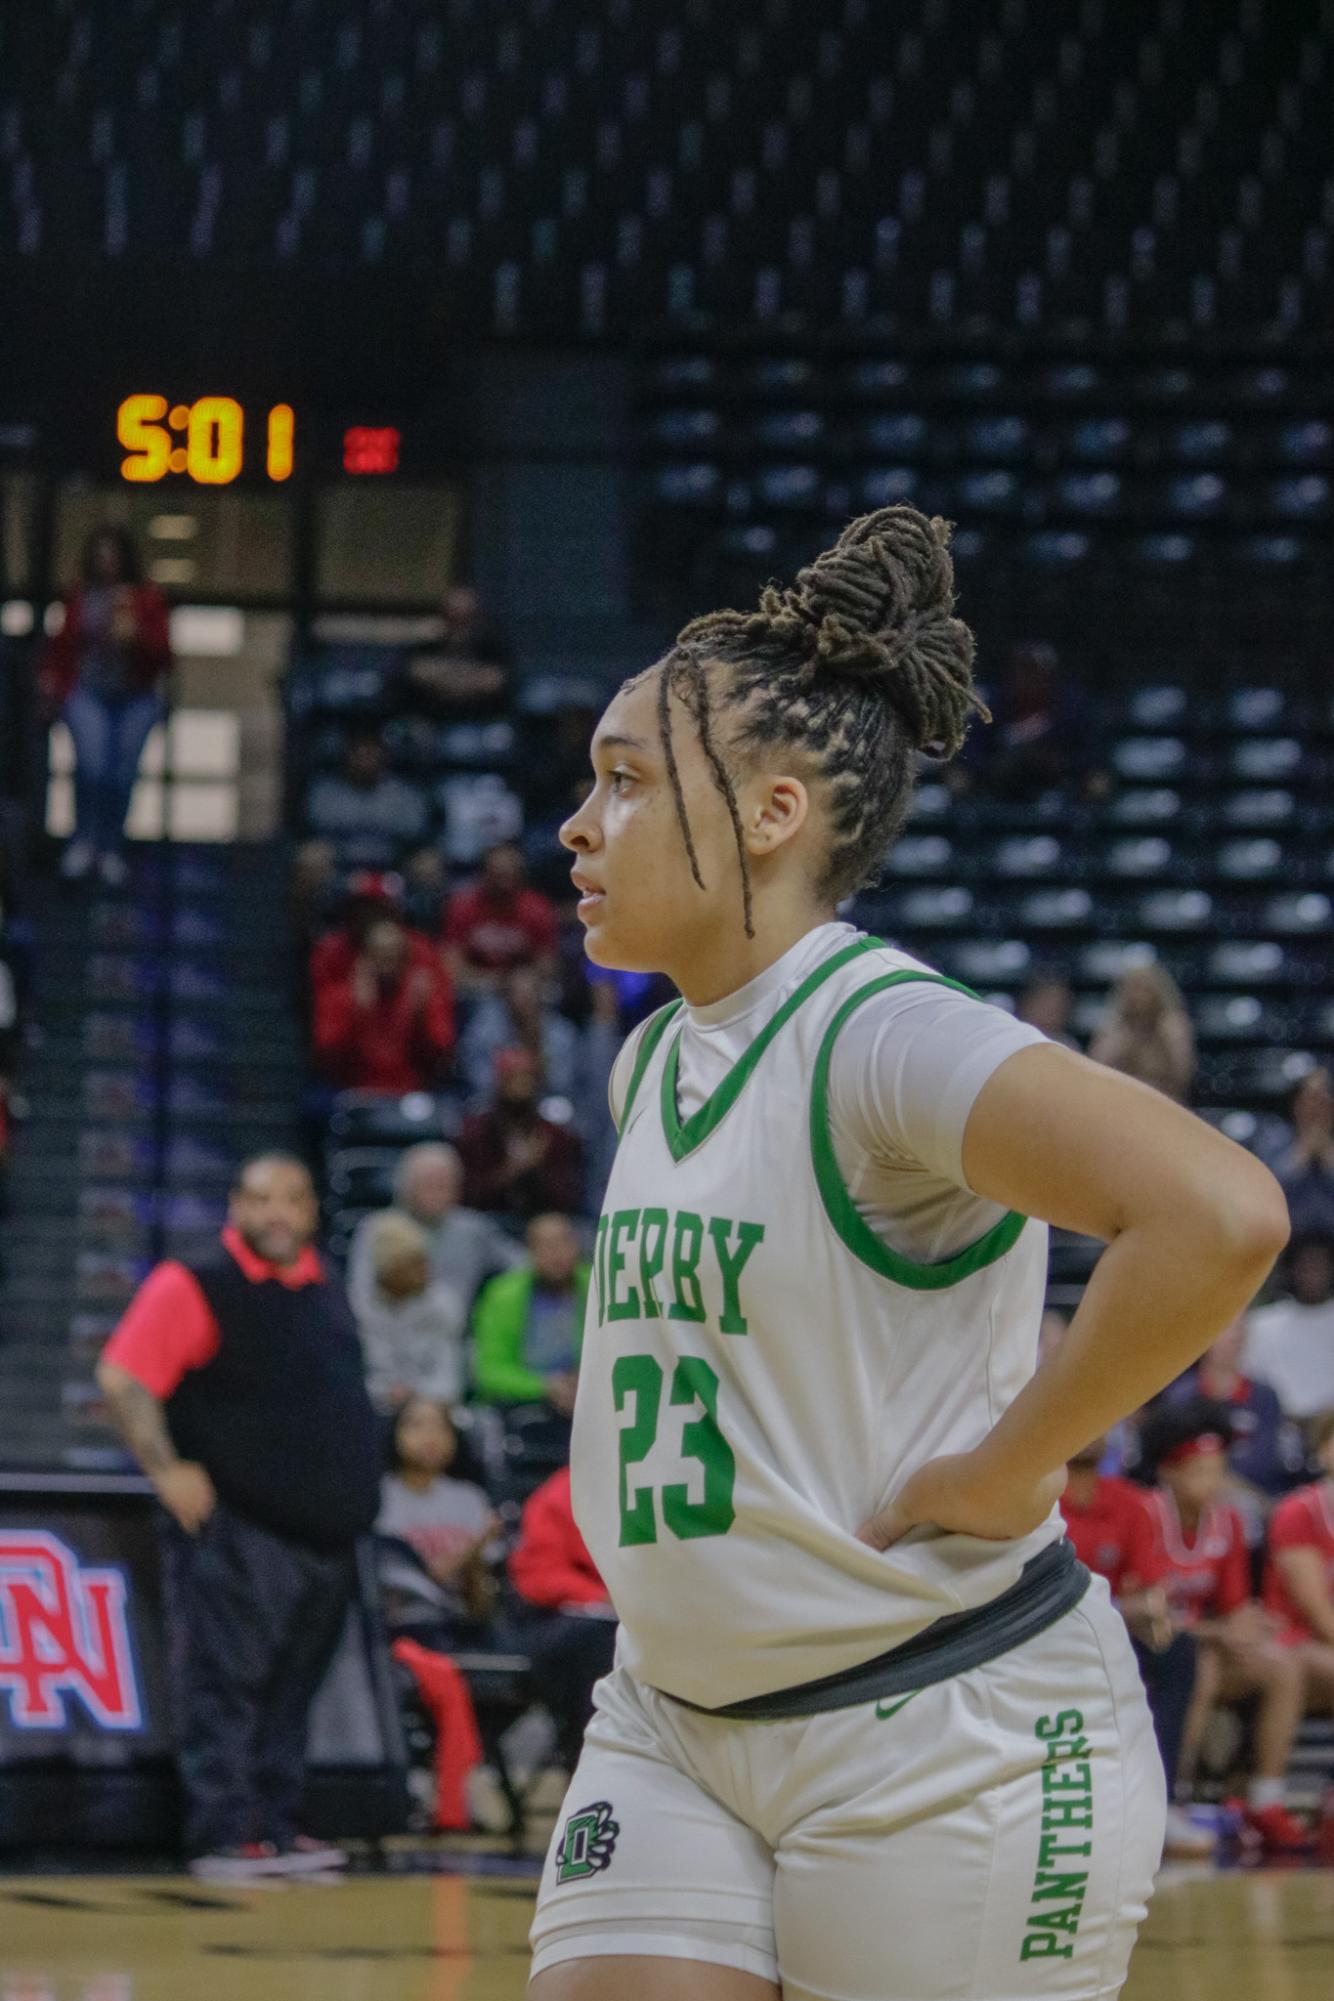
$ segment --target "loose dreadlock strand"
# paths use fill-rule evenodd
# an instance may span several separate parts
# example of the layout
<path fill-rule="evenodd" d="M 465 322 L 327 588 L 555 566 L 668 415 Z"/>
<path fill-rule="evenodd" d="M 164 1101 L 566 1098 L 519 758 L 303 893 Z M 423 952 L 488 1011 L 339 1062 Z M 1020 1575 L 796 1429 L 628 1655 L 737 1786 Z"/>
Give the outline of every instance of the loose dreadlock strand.
<path fill-rule="evenodd" d="M 678 659 L 674 656 L 664 663 L 658 679 L 658 720 L 665 761 L 678 819 L 694 880 L 702 891 L 705 887 L 697 857 L 684 799 L 672 737 L 670 710 L 670 697 Z"/>
<path fill-rule="evenodd" d="M 713 772 L 715 781 L 724 798 L 732 825 L 742 882 L 744 927 L 747 938 L 754 938 L 751 876 L 744 844 L 744 834 L 734 786 L 723 759 L 717 748 L 712 732 L 707 670 L 697 656 L 690 656 L 691 671 L 687 684 L 693 694 L 697 727 L 702 748 Z"/>

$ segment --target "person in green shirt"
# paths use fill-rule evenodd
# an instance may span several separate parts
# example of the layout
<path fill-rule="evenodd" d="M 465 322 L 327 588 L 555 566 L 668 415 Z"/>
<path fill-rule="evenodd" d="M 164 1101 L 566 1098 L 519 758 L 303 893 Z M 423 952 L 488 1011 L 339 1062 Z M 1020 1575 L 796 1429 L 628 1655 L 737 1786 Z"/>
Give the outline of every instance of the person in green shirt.
<path fill-rule="evenodd" d="M 546 1404 L 567 1419 L 573 1411 L 589 1269 L 570 1219 L 550 1212 L 533 1218 L 526 1232 L 528 1257 L 522 1266 L 493 1278 L 482 1290 L 473 1314 L 473 1380 L 480 1401 L 499 1406 Z"/>

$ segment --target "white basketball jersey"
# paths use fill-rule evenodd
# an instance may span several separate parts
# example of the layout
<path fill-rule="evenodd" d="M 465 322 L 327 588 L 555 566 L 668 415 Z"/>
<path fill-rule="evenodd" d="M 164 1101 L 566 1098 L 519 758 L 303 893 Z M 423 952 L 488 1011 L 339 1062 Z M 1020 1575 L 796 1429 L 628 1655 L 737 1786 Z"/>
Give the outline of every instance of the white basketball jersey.
<path fill-rule="evenodd" d="M 944 1264 L 917 1266 L 895 1253 L 863 1221 L 841 1180 L 828 1132 L 825 1089 L 833 1044 L 847 1017 L 890 984 L 933 977 L 895 949 L 861 937 L 824 959 L 781 1004 L 711 1096 L 684 1122 L 678 1116 L 679 1003 L 642 1027 L 599 1232 L 584 1335 L 572 1454 L 574 1513 L 622 1622 L 620 1660 L 641 1682 L 712 1708 L 847 1670 L 907 1641 L 939 1617 L 984 1605 L 1015 1582 L 1025 1562 L 1062 1533 L 1058 1513 L 1026 1539 L 1001 1543 L 921 1528 L 883 1554 L 857 1541 L 854 1532 L 927 1459 L 976 1446 L 1033 1373 L 1046 1273 L 1046 1226 L 1011 1215 Z"/>

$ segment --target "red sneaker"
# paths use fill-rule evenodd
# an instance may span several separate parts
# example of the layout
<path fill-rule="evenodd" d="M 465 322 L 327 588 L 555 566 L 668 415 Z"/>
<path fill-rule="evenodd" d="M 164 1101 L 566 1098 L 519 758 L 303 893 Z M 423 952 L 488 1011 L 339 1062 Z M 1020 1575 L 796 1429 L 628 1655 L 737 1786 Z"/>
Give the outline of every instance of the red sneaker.
<path fill-rule="evenodd" d="M 1265 1851 L 1274 1854 L 1293 1854 L 1309 1852 L 1315 1847 L 1315 1837 L 1305 1824 L 1279 1803 L 1263 1808 L 1246 1807 L 1246 1818 L 1249 1825 L 1259 1835 Z"/>

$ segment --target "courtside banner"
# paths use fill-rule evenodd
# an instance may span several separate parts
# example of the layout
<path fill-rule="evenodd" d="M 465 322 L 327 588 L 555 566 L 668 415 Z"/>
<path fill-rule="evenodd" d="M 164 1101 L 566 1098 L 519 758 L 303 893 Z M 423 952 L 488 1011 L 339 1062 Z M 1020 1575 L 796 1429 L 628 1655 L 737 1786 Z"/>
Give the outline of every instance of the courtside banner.
<path fill-rule="evenodd" d="M 86 1766 L 113 1765 L 169 1754 L 171 1747 L 157 1542 L 150 1511 L 141 1504 L 128 1506 L 103 1498 L 81 1501 L 0 1495 L 0 1767 L 59 1755 Z"/>

